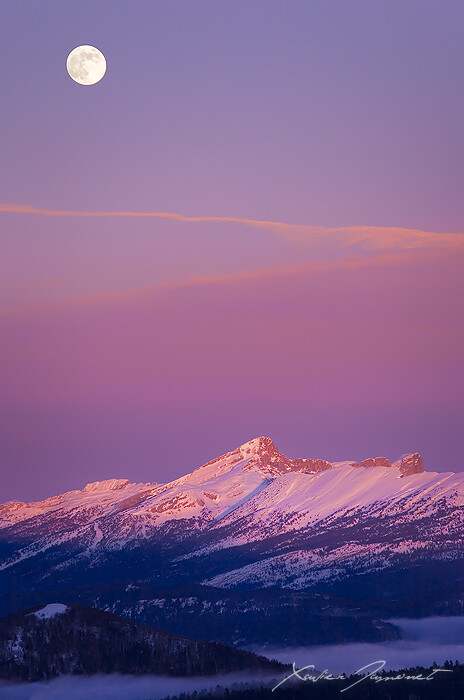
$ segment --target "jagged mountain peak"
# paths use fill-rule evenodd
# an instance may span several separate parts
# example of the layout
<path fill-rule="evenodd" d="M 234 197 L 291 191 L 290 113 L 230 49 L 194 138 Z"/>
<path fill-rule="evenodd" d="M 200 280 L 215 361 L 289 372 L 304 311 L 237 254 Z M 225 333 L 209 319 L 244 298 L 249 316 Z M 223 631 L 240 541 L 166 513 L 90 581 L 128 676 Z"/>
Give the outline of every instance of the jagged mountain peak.
<path fill-rule="evenodd" d="M 243 469 L 247 471 L 251 469 L 261 471 L 267 476 L 275 477 L 282 473 L 293 471 L 293 467 L 292 460 L 281 454 L 271 438 L 267 437 L 261 436 L 246 443 L 237 448 L 243 458 L 249 460 Z"/>
<path fill-rule="evenodd" d="M 277 448 L 271 438 L 266 436 L 261 436 L 250 440 L 242 445 L 238 448 L 244 456 L 248 456 L 251 454 L 274 453 L 278 453 Z"/>
<path fill-rule="evenodd" d="M 239 448 L 240 452 L 244 457 L 248 457 L 249 461 L 243 471 L 253 470 L 257 470 L 266 477 L 270 477 L 275 478 L 283 474 L 290 472 L 315 473 L 331 468 L 333 464 L 323 459 L 303 458 L 291 459 L 280 453 L 277 447 L 269 437 L 259 437 L 246 443 Z"/>
<path fill-rule="evenodd" d="M 417 452 L 415 453 L 403 454 L 398 460 L 393 463 L 388 459 L 384 457 L 368 458 L 356 463 L 352 463 L 352 467 L 365 467 L 363 468 L 380 467 L 395 468 L 400 472 L 400 476 L 409 476 L 415 474 L 423 473 L 424 471 L 422 456 Z"/>
<path fill-rule="evenodd" d="M 393 467 L 399 470 L 401 477 L 424 472 L 423 461 L 420 453 L 403 454 L 400 459 L 393 463 L 386 457 L 367 458 L 359 462 L 350 461 L 342 462 L 331 462 L 318 458 L 301 458 L 291 459 L 281 453 L 271 438 L 266 436 L 259 436 L 208 462 L 174 483 L 178 484 L 187 482 L 199 484 L 238 468 L 244 472 L 256 471 L 264 478 L 276 478 L 283 474 L 291 472 L 300 472 L 308 474 L 317 473 L 342 465 L 367 468 L 378 467 Z"/>
<path fill-rule="evenodd" d="M 260 436 L 245 443 L 236 450 L 245 458 L 249 458 L 250 462 L 244 469 L 246 470 L 257 466 L 269 471 L 271 475 L 276 476 L 291 471 L 295 472 L 316 473 L 331 468 L 341 463 L 333 463 L 323 459 L 305 458 L 290 459 L 280 453 L 278 449 L 270 437 Z M 368 468 L 375 467 L 393 467 L 399 470 L 401 476 L 407 476 L 424 472 L 423 459 L 419 453 L 404 453 L 398 460 L 392 463 L 388 458 L 382 456 L 364 459 L 360 462 L 349 462 L 343 463 L 351 466 Z"/>
<path fill-rule="evenodd" d="M 272 462 L 290 461 L 280 454 L 270 438 L 260 437 L 249 441 L 231 451 L 221 455 L 199 467 L 192 472 L 171 483 L 170 485 L 191 484 L 201 484 L 233 471 L 257 471 L 263 479 L 270 475 L 266 471 L 265 467 Z"/>
<path fill-rule="evenodd" d="M 419 453 L 415 452 L 416 453 L 406 454 L 401 456 L 399 460 L 394 463 L 393 466 L 398 468 L 400 472 L 403 476 L 408 476 L 414 474 L 423 473 L 424 471 L 423 461 L 422 457 Z"/>
<path fill-rule="evenodd" d="M 403 476 L 424 472 L 423 459 L 419 453 L 404 454 L 394 464 L 386 457 L 367 458 L 359 462 L 350 461 L 342 462 L 330 462 L 324 459 L 316 458 L 301 458 L 291 459 L 281 453 L 271 438 L 266 436 L 259 436 L 241 445 L 234 450 L 212 460 L 191 473 L 197 476 L 205 476 L 211 472 L 211 468 L 217 469 L 221 474 L 230 470 L 244 460 L 248 460 L 242 467 L 243 471 L 259 471 L 264 477 L 276 477 L 282 474 L 289 472 L 318 473 L 342 464 L 351 466 L 368 468 L 375 467 L 396 467 Z"/>

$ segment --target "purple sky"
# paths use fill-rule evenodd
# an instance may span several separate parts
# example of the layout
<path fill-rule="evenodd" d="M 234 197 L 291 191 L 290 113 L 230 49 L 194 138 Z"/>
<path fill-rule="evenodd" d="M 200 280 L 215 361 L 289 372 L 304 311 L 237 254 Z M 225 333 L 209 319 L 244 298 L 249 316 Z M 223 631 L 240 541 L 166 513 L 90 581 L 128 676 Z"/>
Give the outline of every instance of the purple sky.
<path fill-rule="evenodd" d="M 232 0 L 79 2 L 79 7 L 60 1 L 3 0 L 0 10 L 2 85 L 0 184 L 0 397 L 1 499 L 37 499 L 99 479 L 121 476 L 140 481 L 169 480 L 257 435 L 269 435 L 287 455 L 355 460 L 381 454 L 393 459 L 405 451 L 420 451 L 429 470 L 462 470 L 464 242 L 464 44 L 464 5 L 460 0 L 395 2 Z M 107 74 L 96 86 L 80 87 L 65 72 L 66 55 L 78 44 L 94 44 L 107 56 Z M 198 221 L 152 217 L 51 215 L 51 212 L 172 212 Z"/>

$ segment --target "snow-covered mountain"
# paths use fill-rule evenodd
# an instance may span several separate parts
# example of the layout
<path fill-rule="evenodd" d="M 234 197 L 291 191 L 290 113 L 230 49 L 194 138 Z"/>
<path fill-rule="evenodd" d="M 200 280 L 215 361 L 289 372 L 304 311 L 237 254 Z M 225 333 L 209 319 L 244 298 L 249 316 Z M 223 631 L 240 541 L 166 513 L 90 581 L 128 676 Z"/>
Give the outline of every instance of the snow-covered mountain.
<path fill-rule="evenodd" d="M 377 501 L 402 500 L 405 494 L 415 494 L 415 501 L 435 489 L 448 496 L 464 495 L 464 478 L 450 473 L 424 473 L 422 459 L 419 454 L 405 455 L 392 465 L 388 459 L 380 457 L 356 463 L 350 461 L 334 463 L 319 459 L 290 459 L 280 454 L 270 438 L 262 437 L 253 440 L 224 455 L 209 462 L 183 477 L 165 484 L 149 483 L 132 483 L 125 479 L 113 479 L 88 484 L 81 490 L 73 491 L 35 503 L 9 502 L 0 506 L 0 528 L 9 528 L 15 525 L 40 532 L 41 525 L 52 521 L 54 534 L 77 527 L 84 526 L 111 518 L 111 523 L 120 525 L 129 517 L 138 527 L 130 528 L 125 537 L 146 537 L 150 529 L 172 520 L 195 519 L 197 526 L 216 524 L 225 520 L 229 522 L 264 507 L 268 515 L 273 512 L 306 514 L 306 522 L 313 522 L 335 512 L 364 506 Z M 95 538 L 100 542 L 100 531 Z M 399 483 L 402 477 L 411 477 Z"/>
<path fill-rule="evenodd" d="M 425 472 L 420 454 L 404 455 L 394 463 L 383 457 L 333 463 L 320 459 L 290 459 L 280 453 L 269 437 L 259 437 L 167 484 L 135 484 L 123 479 L 108 480 L 37 503 L 10 502 L 0 507 L 0 591 L 10 592 L 13 585 L 28 591 L 109 581 L 119 578 L 160 587 L 193 583 L 227 589 L 254 589 L 274 587 L 298 590 L 318 589 L 374 572 L 410 571 L 432 566 L 434 580 L 452 564 L 452 571 L 463 574 L 464 474 Z"/>

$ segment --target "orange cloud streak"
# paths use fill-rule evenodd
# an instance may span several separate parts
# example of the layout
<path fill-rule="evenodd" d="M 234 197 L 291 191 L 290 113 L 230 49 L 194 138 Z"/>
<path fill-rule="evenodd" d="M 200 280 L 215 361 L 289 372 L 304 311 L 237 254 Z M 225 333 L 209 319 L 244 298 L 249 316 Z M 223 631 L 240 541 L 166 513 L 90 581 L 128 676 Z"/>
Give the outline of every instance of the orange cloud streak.
<path fill-rule="evenodd" d="M 464 248 L 464 233 L 439 233 L 401 227 L 387 227 L 363 225 L 332 227 L 291 224 L 282 222 L 226 216 L 186 216 L 181 214 L 165 212 L 140 212 L 120 211 L 98 212 L 53 210 L 21 205 L 0 204 L 0 213 L 20 214 L 59 217 L 97 217 L 152 218 L 191 223 L 231 223 L 270 230 L 282 236 L 306 243 L 318 238 L 337 237 L 337 241 L 344 247 L 360 244 L 369 248 L 382 249 L 400 248 L 405 249 L 431 247 Z"/>

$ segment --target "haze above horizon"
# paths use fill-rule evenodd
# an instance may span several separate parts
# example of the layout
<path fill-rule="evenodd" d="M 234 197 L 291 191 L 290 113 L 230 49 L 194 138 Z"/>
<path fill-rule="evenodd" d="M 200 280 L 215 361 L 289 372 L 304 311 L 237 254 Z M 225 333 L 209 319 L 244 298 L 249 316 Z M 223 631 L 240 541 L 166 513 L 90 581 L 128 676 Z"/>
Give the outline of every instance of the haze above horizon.
<path fill-rule="evenodd" d="M 0 334 L 0 440 L 3 472 L 0 499 L 38 500 L 54 489 L 61 493 L 83 483 L 124 475 L 134 481 L 167 481 L 257 435 L 272 435 L 283 454 L 319 456 L 330 461 L 420 451 L 427 470 L 462 471 L 464 257 L 464 177 L 463 4 L 458 0 L 381 4 L 365 0 L 312 4 L 299 0 L 283 4 L 275 0 L 186 3 L 81 0 L 77 15 L 71 5 L 45 0 L 38 6 L 18 0 L 4 0 L 1 10 L 3 79 L 4 103 L 0 123 L 5 139 L 0 166 Z M 98 46 L 107 58 L 107 71 L 101 83 L 85 88 L 68 78 L 65 63 L 70 50 L 82 43 Z"/>

